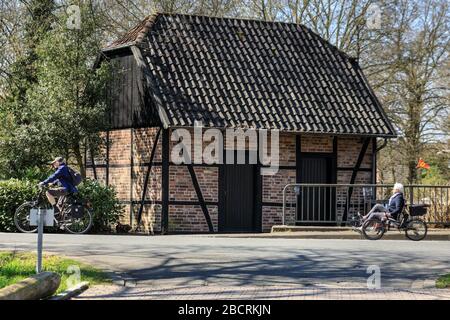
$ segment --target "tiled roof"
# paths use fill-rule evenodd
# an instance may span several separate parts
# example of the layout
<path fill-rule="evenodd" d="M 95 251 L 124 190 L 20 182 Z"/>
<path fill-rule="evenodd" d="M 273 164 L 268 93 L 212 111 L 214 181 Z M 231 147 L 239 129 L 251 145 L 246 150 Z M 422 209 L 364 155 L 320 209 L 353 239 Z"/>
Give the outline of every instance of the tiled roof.
<path fill-rule="evenodd" d="M 395 132 L 380 104 L 368 84 L 357 62 L 302 25 L 237 19 L 175 14 L 156 14 L 148 18 L 111 46 L 134 44 L 139 46 L 148 66 L 156 88 L 152 90 L 164 108 L 170 126 L 193 126 L 196 120 L 201 120 L 204 126 L 278 129 L 295 132 L 387 136 L 395 136 Z"/>

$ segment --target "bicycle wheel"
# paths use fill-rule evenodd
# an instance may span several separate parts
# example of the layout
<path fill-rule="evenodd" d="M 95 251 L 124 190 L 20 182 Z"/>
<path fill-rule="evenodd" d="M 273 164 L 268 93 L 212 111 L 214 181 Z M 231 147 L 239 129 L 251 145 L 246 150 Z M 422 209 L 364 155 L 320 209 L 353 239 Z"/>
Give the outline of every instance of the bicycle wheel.
<path fill-rule="evenodd" d="M 384 234 L 386 230 L 384 223 L 383 223 L 378 219 L 370 219 L 363 223 L 362 230 L 362 232 L 365 238 L 369 240 L 377 240 L 381 238 Z"/>
<path fill-rule="evenodd" d="M 419 241 L 425 238 L 427 234 L 427 226 L 425 222 L 421 220 L 410 220 L 407 224 L 405 230 L 405 234 L 408 239 L 415 241 Z"/>
<path fill-rule="evenodd" d="M 84 208 L 84 213 L 82 217 L 80 218 L 75 218 L 70 215 L 71 214 L 66 215 L 65 219 L 64 220 L 64 226 L 67 231 L 73 234 L 83 234 L 87 232 L 88 232 L 92 225 L 93 218 L 92 217 L 92 209 L 88 208 Z"/>
<path fill-rule="evenodd" d="M 16 227 L 20 232 L 27 233 L 33 233 L 37 231 L 37 227 L 35 226 L 30 226 L 30 210 L 34 208 L 35 208 L 34 203 L 32 202 L 27 202 L 18 207 L 14 215 L 14 222 Z"/>

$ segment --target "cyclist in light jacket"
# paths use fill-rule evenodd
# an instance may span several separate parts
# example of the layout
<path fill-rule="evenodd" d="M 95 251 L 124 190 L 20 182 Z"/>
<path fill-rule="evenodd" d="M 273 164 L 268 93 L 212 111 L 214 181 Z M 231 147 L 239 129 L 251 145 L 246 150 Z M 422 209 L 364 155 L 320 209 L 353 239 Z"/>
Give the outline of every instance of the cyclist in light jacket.
<path fill-rule="evenodd" d="M 371 218 L 377 218 L 381 220 L 386 220 L 384 219 L 390 218 L 397 219 L 398 215 L 402 212 L 405 205 L 404 192 L 404 187 L 401 183 L 396 183 L 393 188 L 393 194 L 390 198 L 387 206 L 386 207 L 380 204 L 376 204 L 370 211 L 367 215 L 363 216 L 362 219 L 364 221 Z"/>

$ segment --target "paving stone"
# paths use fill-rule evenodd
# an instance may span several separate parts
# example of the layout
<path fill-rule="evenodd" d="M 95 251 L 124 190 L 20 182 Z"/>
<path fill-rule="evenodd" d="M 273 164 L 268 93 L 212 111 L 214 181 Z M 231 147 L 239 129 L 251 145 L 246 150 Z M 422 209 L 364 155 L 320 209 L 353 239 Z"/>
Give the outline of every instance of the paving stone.
<path fill-rule="evenodd" d="M 131 288 L 120 286 L 111 285 L 109 286 L 95 286 L 86 291 L 75 299 L 133 299 L 192 300 L 201 300 L 205 299 L 212 300 L 242 299 L 257 300 L 263 299 L 274 300 L 387 300 L 446 300 L 450 299 L 450 289 L 425 289 L 421 288 L 409 289 L 374 289 L 370 290 L 363 287 L 354 287 L 323 285 L 303 286 L 195 286 L 178 286 L 170 287 L 138 286 Z"/>

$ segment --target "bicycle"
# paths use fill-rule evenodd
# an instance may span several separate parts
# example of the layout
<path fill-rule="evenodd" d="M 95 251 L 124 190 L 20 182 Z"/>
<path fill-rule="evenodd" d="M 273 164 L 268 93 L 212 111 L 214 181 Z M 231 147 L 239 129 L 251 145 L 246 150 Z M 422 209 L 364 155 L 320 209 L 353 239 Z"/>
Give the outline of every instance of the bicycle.
<path fill-rule="evenodd" d="M 59 212 L 55 214 L 54 220 L 57 227 L 62 230 L 66 230 L 70 233 L 75 234 L 83 234 L 89 231 L 92 225 L 93 220 L 92 207 L 89 201 L 81 200 L 77 194 L 67 194 L 61 202 L 61 207 Z M 32 209 L 49 209 L 52 207 L 48 201 L 45 194 L 48 188 L 44 187 L 40 187 L 36 198 L 31 201 L 26 202 L 17 208 L 14 217 L 14 222 L 16 227 L 20 232 L 27 233 L 35 233 L 38 227 L 30 225 L 30 213 Z"/>
<path fill-rule="evenodd" d="M 407 238 L 414 241 L 419 241 L 424 239 L 427 234 L 427 226 L 425 222 L 418 217 L 427 214 L 427 205 L 413 205 L 408 208 L 406 206 L 397 219 L 389 218 L 382 220 L 376 218 L 372 218 L 362 223 L 362 233 L 367 240 L 378 240 L 382 238 L 384 234 L 392 228 L 396 228 L 400 232 L 404 231 Z"/>

